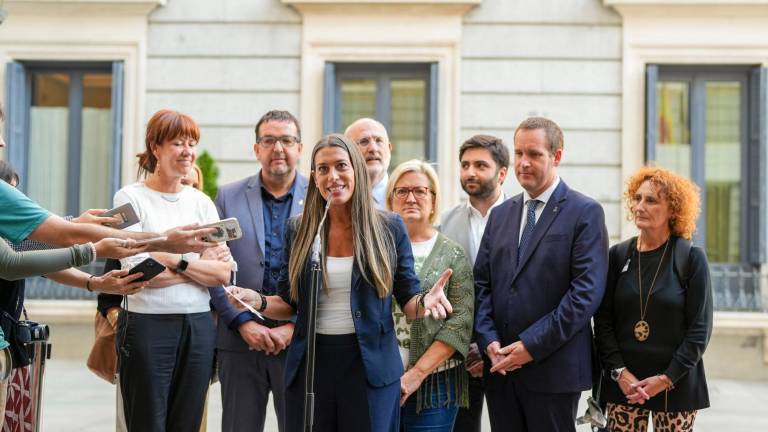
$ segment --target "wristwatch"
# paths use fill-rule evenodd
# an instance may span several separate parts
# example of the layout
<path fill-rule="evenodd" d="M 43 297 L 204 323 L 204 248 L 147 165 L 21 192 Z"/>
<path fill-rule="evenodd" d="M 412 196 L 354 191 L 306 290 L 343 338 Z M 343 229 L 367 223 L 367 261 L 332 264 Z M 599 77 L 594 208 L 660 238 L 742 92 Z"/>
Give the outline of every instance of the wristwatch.
<path fill-rule="evenodd" d="M 186 254 L 182 254 L 179 262 L 175 270 L 176 272 L 181 274 L 182 273 L 186 270 L 189 264 L 189 262 L 187 259 Z"/>
<path fill-rule="evenodd" d="M 613 381 L 618 382 L 620 378 L 622 373 L 626 368 L 627 367 L 619 367 L 621 368 L 612 369 L 610 372 L 610 376 Z"/>

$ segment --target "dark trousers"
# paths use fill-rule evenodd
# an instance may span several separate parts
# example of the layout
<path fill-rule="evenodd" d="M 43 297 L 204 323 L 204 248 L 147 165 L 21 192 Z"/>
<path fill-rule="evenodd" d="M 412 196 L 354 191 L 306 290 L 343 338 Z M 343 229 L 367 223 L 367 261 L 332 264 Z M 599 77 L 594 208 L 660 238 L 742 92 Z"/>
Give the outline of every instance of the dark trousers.
<path fill-rule="evenodd" d="M 212 370 L 215 335 L 214 324 L 210 312 L 187 314 L 143 314 L 129 312 L 121 315 L 120 333 L 117 338 L 120 367 L 119 373 L 127 427 L 129 431 L 153 432 L 176 431 L 197 431 L 200 425 Z"/>
<path fill-rule="evenodd" d="M 468 390 L 469 404 L 468 408 L 460 407 L 453 430 L 455 432 L 481 432 L 483 404 L 484 392 L 483 378 L 478 378 L 470 377 Z"/>
<path fill-rule="evenodd" d="M 318 335 L 316 348 L 314 425 L 313 432 L 399 432 L 399 408 L 400 385 L 399 380 L 387 386 L 378 388 L 369 386 L 357 340 L 355 335 Z M 303 413 L 304 409 L 306 364 L 304 363 L 293 382 L 286 389 L 286 431 L 291 432 L 303 432 Z"/>
<path fill-rule="evenodd" d="M 285 428 L 285 397 L 284 374 L 285 351 L 275 356 L 256 351 L 248 351 L 242 352 L 236 351 L 218 350 L 218 357 L 219 366 L 218 371 L 221 384 L 222 406 L 222 432 L 259 432 L 264 430 L 269 394 L 272 393 L 279 432 L 283 432 Z"/>
<path fill-rule="evenodd" d="M 497 373 L 491 374 L 487 367 L 484 374 L 486 398 L 492 431 L 541 432 L 575 432 L 575 422 L 580 392 L 570 393 L 545 393 L 529 390 L 513 372 L 504 376 Z"/>

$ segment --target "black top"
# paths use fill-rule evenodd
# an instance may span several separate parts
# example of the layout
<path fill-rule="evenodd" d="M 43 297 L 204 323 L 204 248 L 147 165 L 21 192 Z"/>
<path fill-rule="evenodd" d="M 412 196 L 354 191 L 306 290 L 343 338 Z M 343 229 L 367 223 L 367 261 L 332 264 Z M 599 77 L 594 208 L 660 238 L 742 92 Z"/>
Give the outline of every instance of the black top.
<path fill-rule="evenodd" d="M 713 312 L 709 270 L 705 254 L 701 248 L 692 247 L 689 258 L 687 282 L 681 283 L 674 266 L 674 244 L 678 238 L 672 237 L 661 266 L 647 309 L 645 319 L 650 329 L 648 339 L 641 342 L 635 338 L 634 327 L 640 319 L 640 295 L 638 283 L 638 258 L 634 240 L 631 244 L 629 258 L 618 257 L 617 246 L 612 247 L 609 254 L 609 273 L 605 296 L 595 318 L 595 339 L 603 370 L 607 371 L 624 366 L 640 380 L 654 375 L 665 374 L 674 382 L 674 388 L 668 392 L 666 410 L 671 412 L 702 409 L 709 406 L 708 392 L 702 358 L 712 331 Z M 658 249 L 641 253 L 643 300 L 644 305 L 664 248 L 663 243 Z M 602 401 L 627 404 L 626 398 L 615 381 L 610 379 L 610 373 L 606 372 L 602 379 Z M 645 409 L 665 411 L 665 396 L 663 391 L 644 404 Z"/>

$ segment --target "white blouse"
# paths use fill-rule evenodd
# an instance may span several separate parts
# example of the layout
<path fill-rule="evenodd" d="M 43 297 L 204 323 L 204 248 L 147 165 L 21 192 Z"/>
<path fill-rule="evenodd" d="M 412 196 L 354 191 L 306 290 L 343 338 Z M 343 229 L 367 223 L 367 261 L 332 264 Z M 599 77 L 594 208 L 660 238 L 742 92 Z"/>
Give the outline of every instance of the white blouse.
<path fill-rule="evenodd" d="M 354 263 L 353 257 L 332 257 L 328 256 L 326 263 L 328 290 L 320 290 L 318 297 L 317 320 L 316 328 L 318 334 L 334 335 L 349 334 L 355 333 L 355 329 L 351 311 L 350 297 L 351 293 L 352 272 Z"/>

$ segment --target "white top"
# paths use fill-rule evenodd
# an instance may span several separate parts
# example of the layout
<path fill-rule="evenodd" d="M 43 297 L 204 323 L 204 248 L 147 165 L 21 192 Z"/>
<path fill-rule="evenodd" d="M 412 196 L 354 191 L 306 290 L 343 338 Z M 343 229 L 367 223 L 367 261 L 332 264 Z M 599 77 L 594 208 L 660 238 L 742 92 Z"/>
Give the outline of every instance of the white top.
<path fill-rule="evenodd" d="M 316 330 L 318 334 L 335 335 L 356 333 L 352 317 L 350 300 L 351 294 L 352 273 L 354 262 L 353 257 L 329 257 L 326 262 L 326 266 L 328 285 L 327 290 L 320 290 L 318 298 Z"/>
<path fill-rule="evenodd" d="M 205 224 L 218 221 L 219 217 L 216 208 L 208 196 L 192 187 L 186 186 L 178 193 L 162 193 L 146 187 L 143 181 L 123 187 L 114 195 L 114 206 L 120 206 L 130 201 L 141 221 L 125 230 L 161 233 L 171 228 L 194 223 Z M 161 288 L 148 288 L 128 297 L 123 306 L 127 310 L 134 312 L 155 314 L 194 313 L 210 311 L 210 299 L 208 288 L 193 282 L 189 282 Z M 131 268 L 150 256 L 149 253 L 141 253 L 121 260 L 122 268 Z M 200 254 L 189 254 L 192 259 L 198 259 Z"/>
<path fill-rule="evenodd" d="M 538 221 L 547 203 L 560 181 L 559 175 L 558 175 L 552 185 L 534 199 L 541 201 L 537 205 L 535 211 L 535 221 Z M 527 191 L 523 191 L 523 200 L 524 198 L 521 221 L 518 241 L 520 241 L 525 226 L 527 221 L 527 204 L 532 198 Z"/>
<path fill-rule="evenodd" d="M 492 210 L 501 204 L 505 201 L 505 195 L 502 190 L 497 199 L 488 210 L 484 217 L 481 212 L 472 206 L 471 201 L 468 204 L 469 210 L 470 230 L 469 234 L 470 246 L 470 255 L 471 263 L 475 262 L 476 258 L 485 228 Z"/>
<path fill-rule="evenodd" d="M 409 361 L 410 331 L 411 325 L 408 321 L 397 303 L 393 301 L 393 315 L 395 322 L 396 332 L 396 336 L 398 340 L 398 346 L 403 365 L 407 371 Z M 418 273 L 434 247 L 438 236 L 437 230 L 430 239 L 422 242 L 411 242 L 412 250 L 414 258 L 414 271 Z"/>

